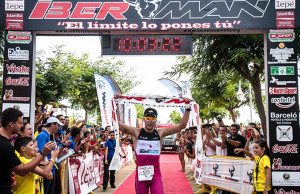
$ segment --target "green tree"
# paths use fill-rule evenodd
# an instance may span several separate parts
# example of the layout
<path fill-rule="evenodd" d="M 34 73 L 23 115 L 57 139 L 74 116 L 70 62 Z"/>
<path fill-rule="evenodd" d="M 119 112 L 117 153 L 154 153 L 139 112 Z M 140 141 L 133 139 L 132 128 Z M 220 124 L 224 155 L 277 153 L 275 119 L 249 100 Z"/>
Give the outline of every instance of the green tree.
<path fill-rule="evenodd" d="M 181 118 L 181 117 L 180 113 L 175 110 L 170 114 L 170 120 L 168 120 L 168 123 L 177 124 L 180 122 Z"/>
<path fill-rule="evenodd" d="M 193 75 L 194 79 L 192 81 L 192 85 L 193 91 L 198 91 L 193 93 L 193 96 L 197 103 L 201 104 L 201 108 L 205 108 L 202 113 L 206 115 L 206 119 L 209 123 L 208 116 L 212 116 L 214 118 L 221 113 L 222 115 L 222 109 L 226 109 L 229 112 L 233 122 L 235 123 L 237 115 L 235 113 L 236 109 L 240 107 L 248 102 L 248 97 L 247 100 L 242 101 L 237 98 L 236 93 L 238 90 L 238 77 L 230 72 L 224 71 L 220 71 L 212 75 L 210 71 L 204 71 L 197 75 Z M 248 91 L 245 83 L 242 88 L 247 98 L 248 96 Z"/>
<path fill-rule="evenodd" d="M 179 75 L 182 73 L 191 73 L 194 75 L 200 74 L 204 69 L 216 74 L 216 73 L 222 71 L 230 71 L 238 75 L 243 79 L 248 80 L 251 84 L 253 89 L 256 105 L 265 135 L 266 133 L 266 118 L 263 101 L 262 102 L 261 84 L 261 80 L 263 80 L 264 70 L 264 43 L 263 35 L 201 35 L 197 36 L 194 36 L 194 52 L 191 58 L 183 57 L 181 59 L 181 63 L 177 64 L 173 67 L 171 75 Z"/>

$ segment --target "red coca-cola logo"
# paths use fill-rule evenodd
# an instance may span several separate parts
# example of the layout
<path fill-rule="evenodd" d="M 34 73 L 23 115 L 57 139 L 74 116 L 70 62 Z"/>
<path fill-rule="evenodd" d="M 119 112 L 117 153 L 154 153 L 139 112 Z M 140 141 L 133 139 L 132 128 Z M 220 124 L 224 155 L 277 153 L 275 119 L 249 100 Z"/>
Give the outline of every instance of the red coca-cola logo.
<path fill-rule="evenodd" d="M 275 153 L 298 153 L 297 148 L 298 150 L 297 146 L 298 148 L 298 144 L 288 144 L 285 146 L 280 146 L 277 144 L 275 144 L 272 149 L 272 152 Z"/>
<path fill-rule="evenodd" d="M 10 77 L 8 77 L 5 81 L 5 85 L 10 86 L 8 85 L 17 86 L 29 86 L 29 79 L 31 78 L 27 77 L 22 77 L 15 79 L 14 79 Z"/>

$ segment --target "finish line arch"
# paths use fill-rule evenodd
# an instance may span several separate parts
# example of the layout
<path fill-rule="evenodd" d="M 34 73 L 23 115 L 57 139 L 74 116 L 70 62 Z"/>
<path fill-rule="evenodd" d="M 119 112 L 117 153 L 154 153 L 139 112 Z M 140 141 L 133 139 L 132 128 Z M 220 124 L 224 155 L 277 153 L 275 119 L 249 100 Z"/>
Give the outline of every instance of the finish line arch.
<path fill-rule="evenodd" d="M 300 1 L 292 0 L 174 0 L 167 1 L 159 0 L 140 1 L 128 0 L 82 0 L 78 1 L 72 0 L 3 0 L 0 4 L 0 29 L 5 31 L 5 44 L 3 78 L 3 90 L 2 105 L 3 109 L 10 107 L 18 107 L 24 114 L 24 118 L 33 123 L 35 100 L 35 43 L 37 35 L 95 35 L 103 37 L 103 49 L 110 50 L 109 54 L 116 55 L 117 46 L 127 49 L 129 48 L 123 46 L 124 38 L 129 37 L 133 47 L 135 42 L 135 49 L 143 49 L 147 43 L 136 35 L 143 35 L 146 41 L 152 40 L 144 54 L 167 54 L 167 52 L 150 53 L 155 41 L 155 48 L 161 48 L 169 43 L 164 42 L 175 37 L 177 41 L 169 44 L 179 44 L 179 37 L 182 44 L 188 44 L 178 50 L 187 50 L 189 44 L 188 40 L 180 39 L 195 34 L 264 34 L 265 44 L 264 56 L 265 56 L 267 111 L 267 128 L 269 139 L 269 145 L 272 151 L 271 160 L 281 158 L 283 166 L 300 166 L 300 153 L 298 153 L 298 145 L 300 144 L 299 117 L 297 50 L 297 44 L 298 38 L 297 31 L 300 26 Z M 272 172 L 273 182 L 272 192 L 286 191 L 300 192 L 300 171 L 293 171 L 275 168 Z M 176 52 L 179 47 L 174 46 Z"/>

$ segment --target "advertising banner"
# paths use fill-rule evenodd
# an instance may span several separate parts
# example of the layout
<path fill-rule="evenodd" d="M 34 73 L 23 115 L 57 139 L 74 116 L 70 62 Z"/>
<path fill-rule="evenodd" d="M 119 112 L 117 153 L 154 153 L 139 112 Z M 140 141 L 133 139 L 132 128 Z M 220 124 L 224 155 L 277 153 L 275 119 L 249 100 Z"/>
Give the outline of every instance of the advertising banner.
<path fill-rule="evenodd" d="M 227 157 L 221 156 L 207 157 L 203 156 L 203 169 L 202 180 L 204 184 L 212 185 L 221 188 L 235 192 L 241 194 L 250 194 L 253 190 L 253 170 L 255 165 L 253 161 L 244 159 L 240 159 L 236 157 Z"/>
<path fill-rule="evenodd" d="M 33 47 L 33 39 L 32 32 L 28 31 L 5 31 L 5 44 L 4 59 L 3 74 L 2 107 L 2 111 L 7 108 L 12 107 L 18 109 L 24 113 L 24 122 L 30 122 L 30 115 L 32 83 L 32 65 L 33 61 L 32 57 Z M 12 0 L 7 2 L 13 2 Z"/>
<path fill-rule="evenodd" d="M 75 158 L 69 158 L 69 189 L 70 193 L 79 194 L 86 194 L 90 192 L 99 186 L 103 183 L 103 175 L 104 171 L 103 158 L 105 156 L 99 156 L 98 154 L 94 154 L 92 151 L 87 154 L 85 158 L 81 156 L 79 156 Z"/>
<path fill-rule="evenodd" d="M 299 120 L 298 79 L 297 52 L 297 30 L 291 29 L 276 29 L 268 31 L 267 57 L 268 69 L 266 70 L 268 78 L 268 101 L 267 101 L 269 109 L 269 145 L 271 150 L 272 178 L 272 192 L 277 193 L 280 191 L 287 193 L 296 193 L 300 192 L 300 154 L 298 150 L 300 141 Z M 284 1 L 275 1 L 279 3 Z"/>
<path fill-rule="evenodd" d="M 226 32 L 237 29 L 260 29 L 292 26 L 299 27 L 299 24 L 294 21 L 299 16 L 298 5 L 299 1 L 293 0 L 235 0 L 231 1 L 221 0 L 204 1 L 198 0 L 183 0 L 179 1 L 173 0 L 166 1 L 160 0 L 150 1 L 142 0 L 138 1 L 128 0 L 68 0 L 64 1 L 58 0 L 2 0 L 0 4 L 0 18 L 5 18 L 0 21 L 0 29 L 14 28 L 26 30 L 63 31 L 96 31 L 104 33 L 108 33 L 111 31 L 122 31 L 133 32 L 137 30 L 148 32 L 151 31 L 183 31 L 188 33 L 195 32 L 206 32 L 210 30 L 222 30 Z M 277 8 L 291 9 L 287 11 L 293 11 L 293 15 L 282 13 L 277 13 Z M 11 22 L 12 18 L 6 14 L 15 14 L 16 12 L 21 15 L 14 19 L 15 23 Z"/>
<path fill-rule="evenodd" d="M 112 124 L 112 114 L 111 116 L 112 109 L 111 104 L 111 100 L 113 97 L 114 93 L 113 89 L 108 81 L 102 76 L 96 74 L 95 77 L 96 87 L 99 104 L 100 108 L 101 114 L 102 127 L 104 128 L 107 126 L 111 126 Z"/>
<path fill-rule="evenodd" d="M 137 125 L 137 112 L 136 108 L 134 104 L 126 104 L 125 107 L 124 122 L 126 125 L 136 127 Z"/>

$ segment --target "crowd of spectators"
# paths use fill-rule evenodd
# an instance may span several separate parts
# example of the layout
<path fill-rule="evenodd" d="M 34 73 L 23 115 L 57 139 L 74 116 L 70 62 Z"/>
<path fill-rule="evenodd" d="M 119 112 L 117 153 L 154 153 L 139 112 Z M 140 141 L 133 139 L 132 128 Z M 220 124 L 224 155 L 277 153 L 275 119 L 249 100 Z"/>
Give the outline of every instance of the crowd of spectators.
<path fill-rule="evenodd" d="M 0 193 L 15 193 L 13 194 L 34 193 L 47 194 L 62 193 L 60 170 L 61 164 L 57 162 L 57 159 L 67 154 L 71 155 L 71 157 L 81 156 L 85 157 L 88 152 L 92 151 L 100 155 L 106 155 L 106 160 L 111 160 L 111 152 L 106 153 L 111 146 L 109 143 L 112 137 L 110 126 L 103 128 L 99 125 L 88 125 L 84 119 L 74 120 L 71 121 L 69 117 L 61 114 L 54 116 L 53 112 L 49 113 L 43 112 L 41 108 L 36 111 L 34 126 L 33 128 L 30 123 L 23 122 L 23 113 L 16 109 L 10 108 L 2 112 L 1 121 L 0 139 L 2 144 L 1 154 L 10 158 L 9 160 L 0 162 Z M 131 141 L 130 136 L 126 135 L 120 134 L 120 144 L 129 145 Z M 114 179 L 110 184 L 114 188 Z M 70 154 L 71 150 L 73 155 Z"/>

